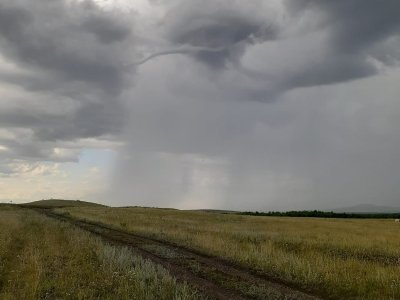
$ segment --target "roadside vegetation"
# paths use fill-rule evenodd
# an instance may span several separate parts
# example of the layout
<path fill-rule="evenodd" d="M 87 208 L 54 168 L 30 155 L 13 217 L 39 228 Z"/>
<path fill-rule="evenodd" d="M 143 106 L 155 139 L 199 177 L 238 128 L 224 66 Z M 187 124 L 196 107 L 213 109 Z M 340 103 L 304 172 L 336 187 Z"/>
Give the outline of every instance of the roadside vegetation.
<path fill-rule="evenodd" d="M 70 225 L 53 220 L 29 210 L 20 209 L 14 206 L 2 206 L 0 208 L 0 299 L 139 299 L 199 299 L 203 298 L 187 285 L 177 283 L 174 278 L 170 276 L 166 270 L 134 255 L 130 249 L 108 245 L 93 236 Z"/>
<path fill-rule="evenodd" d="M 58 209 L 58 213 L 65 213 L 78 218 L 105 223 L 117 228 L 159 239 L 171 241 L 181 245 L 232 261 L 237 264 L 257 270 L 286 283 L 312 291 L 331 299 L 400 299 L 400 225 L 392 220 L 378 220 L 303 218 L 262 217 L 228 214 L 143 208 L 110 208 L 87 207 Z"/>

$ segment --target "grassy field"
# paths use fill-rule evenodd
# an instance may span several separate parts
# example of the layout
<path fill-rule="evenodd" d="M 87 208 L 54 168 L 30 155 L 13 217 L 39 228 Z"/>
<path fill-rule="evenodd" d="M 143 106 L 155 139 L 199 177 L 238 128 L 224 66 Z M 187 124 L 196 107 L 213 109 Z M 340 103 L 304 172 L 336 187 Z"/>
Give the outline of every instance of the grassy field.
<path fill-rule="evenodd" d="M 126 248 L 107 245 L 87 233 L 61 222 L 55 221 L 29 210 L 18 209 L 14 206 L 0 205 L 0 299 L 134 299 L 201 299 L 201 296 L 187 286 L 176 282 L 164 269 L 138 257 Z"/>
<path fill-rule="evenodd" d="M 124 230 L 175 242 L 179 244 L 230 260 L 238 264 L 258 270 L 283 281 L 333 299 L 400 299 L 400 225 L 392 220 L 366 220 L 256 217 L 191 211 L 133 208 L 112 208 L 86 207 L 84 208 L 66 208 L 57 210 L 77 217 L 109 224 Z"/>

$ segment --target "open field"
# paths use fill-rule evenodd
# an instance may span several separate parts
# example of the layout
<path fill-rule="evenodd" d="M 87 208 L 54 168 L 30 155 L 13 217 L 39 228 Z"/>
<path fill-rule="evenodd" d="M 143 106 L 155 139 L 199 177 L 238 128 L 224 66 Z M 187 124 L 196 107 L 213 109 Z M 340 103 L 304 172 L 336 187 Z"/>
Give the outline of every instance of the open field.
<path fill-rule="evenodd" d="M 70 202 L 47 206 L 44 201 L 39 207 L 35 205 L 30 209 L 13 205 L 0 205 L 0 299 L 220 299 L 400 299 L 400 225 L 390 220 L 318 219 L 308 218 L 258 217 L 213 212 L 144 208 L 113 208 L 101 206 L 84 206 L 72 207 Z"/>
<path fill-rule="evenodd" d="M 203 299 L 198 293 L 184 284 L 179 284 L 165 269 L 139 257 L 126 247 L 117 247 L 106 244 L 98 238 L 71 225 L 50 219 L 33 211 L 20 209 L 14 206 L 1 205 L 0 210 L 0 299 L 150 299 Z"/>
<path fill-rule="evenodd" d="M 109 242 L 121 244 L 128 246 L 133 249 L 143 257 L 163 266 L 167 269 L 179 280 L 189 283 L 211 299 L 230 300 L 259 299 L 282 299 L 317 300 L 318 298 L 293 287 L 277 282 L 269 277 L 261 274 L 255 274 L 254 270 L 246 268 L 240 268 L 218 258 L 205 255 L 196 251 L 167 242 L 131 233 L 98 223 L 77 219 L 72 217 L 68 214 L 59 214 L 50 210 L 42 209 L 36 209 L 37 211 L 57 220 L 69 223 L 94 234 Z"/>
<path fill-rule="evenodd" d="M 392 220 L 366 220 L 257 217 L 199 212 L 189 212 L 173 210 L 133 208 L 101 208 L 88 207 L 56 209 L 57 213 L 64 213 L 75 217 L 111 225 L 122 230 L 167 241 L 225 259 L 241 266 L 253 269 L 290 286 L 305 290 L 325 298 L 340 299 L 400 299 L 400 226 Z"/>

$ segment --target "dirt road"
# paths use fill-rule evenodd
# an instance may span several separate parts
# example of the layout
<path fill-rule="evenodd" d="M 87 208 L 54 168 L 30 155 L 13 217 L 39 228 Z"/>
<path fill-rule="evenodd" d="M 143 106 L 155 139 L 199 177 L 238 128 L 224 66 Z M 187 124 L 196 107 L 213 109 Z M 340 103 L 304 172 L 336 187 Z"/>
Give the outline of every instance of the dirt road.
<path fill-rule="evenodd" d="M 135 252 L 143 257 L 161 265 L 171 273 L 177 280 L 187 282 L 206 295 L 211 299 L 303 299 L 321 299 L 317 297 L 271 278 L 263 274 L 259 274 L 253 270 L 237 266 L 216 257 L 211 257 L 193 250 L 170 243 L 131 233 L 126 232 L 104 225 L 83 220 L 79 220 L 68 215 L 63 215 L 55 213 L 49 209 L 34 209 L 37 211 L 50 217 L 60 221 L 67 222 L 92 233 L 99 236 L 107 242 L 130 247 Z"/>

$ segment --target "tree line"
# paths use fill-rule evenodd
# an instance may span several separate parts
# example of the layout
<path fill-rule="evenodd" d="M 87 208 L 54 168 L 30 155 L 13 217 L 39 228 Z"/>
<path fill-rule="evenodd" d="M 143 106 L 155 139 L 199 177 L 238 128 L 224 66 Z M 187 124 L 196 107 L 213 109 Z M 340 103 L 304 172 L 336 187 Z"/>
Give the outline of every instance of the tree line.
<path fill-rule="evenodd" d="M 240 215 L 261 216 L 268 216 L 289 217 L 303 217 L 326 218 L 345 218 L 368 219 L 400 219 L 400 213 L 346 213 L 330 212 L 314 210 L 312 211 L 294 211 L 280 212 L 276 211 L 266 212 L 249 212 L 251 211 L 237 213 Z"/>

